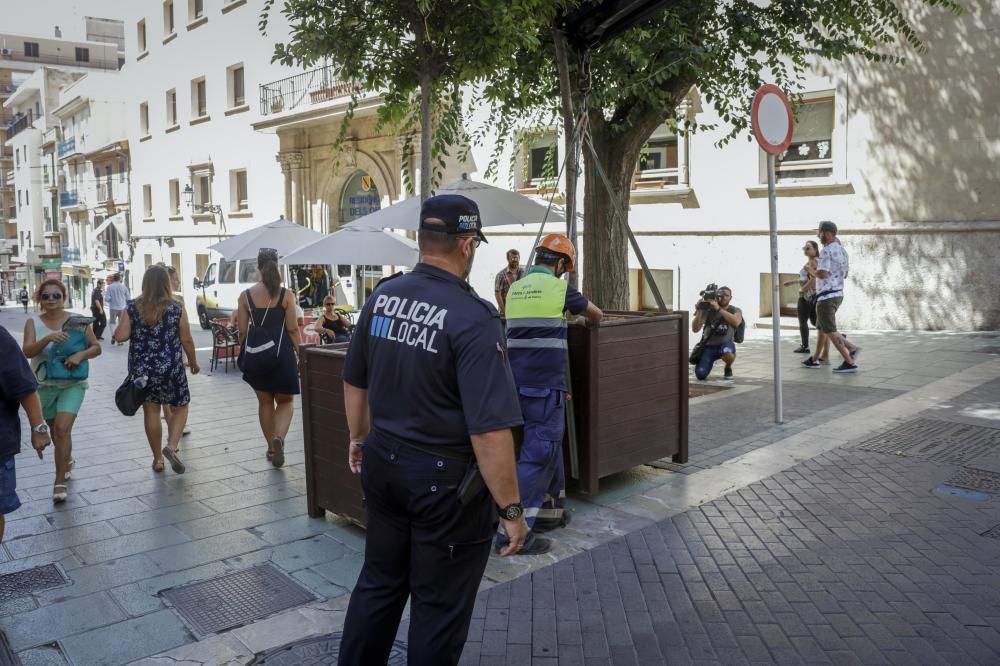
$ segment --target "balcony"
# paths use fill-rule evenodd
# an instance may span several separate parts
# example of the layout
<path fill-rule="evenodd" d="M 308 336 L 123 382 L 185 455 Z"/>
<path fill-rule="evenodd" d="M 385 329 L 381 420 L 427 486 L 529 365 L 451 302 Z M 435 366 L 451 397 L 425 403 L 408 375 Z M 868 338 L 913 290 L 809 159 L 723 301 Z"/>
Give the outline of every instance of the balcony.
<path fill-rule="evenodd" d="M 340 81 L 336 79 L 336 72 L 332 66 L 326 66 L 305 73 L 260 85 L 260 112 L 262 116 L 276 114 L 297 108 L 348 97 L 361 90 L 360 83 Z"/>
<path fill-rule="evenodd" d="M 57 157 L 61 159 L 66 156 L 76 152 L 76 136 L 67 139 L 57 144 Z"/>
<path fill-rule="evenodd" d="M 24 114 L 8 123 L 6 127 L 6 140 L 8 141 L 16 135 L 31 126 L 33 121 L 33 113 L 30 109 L 27 114 Z"/>
<path fill-rule="evenodd" d="M 79 264 L 81 261 L 81 252 L 79 248 L 63 247 L 61 252 L 62 256 L 62 261 L 65 263 Z"/>
<path fill-rule="evenodd" d="M 10 60 L 33 63 L 106 70 L 119 70 L 117 59 L 113 60 L 106 58 L 102 59 L 101 54 L 97 52 L 91 52 L 91 60 L 79 61 L 75 57 L 45 54 L 27 56 L 22 50 L 8 49 L 9 53 L 3 55 L 0 61 Z M 113 41 L 106 37 L 101 37 L 99 41 L 104 42 Z"/>
<path fill-rule="evenodd" d="M 80 201 L 77 191 L 73 190 L 61 191 L 59 194 L 60 207 L 71 207 L 79 205 Z"/>

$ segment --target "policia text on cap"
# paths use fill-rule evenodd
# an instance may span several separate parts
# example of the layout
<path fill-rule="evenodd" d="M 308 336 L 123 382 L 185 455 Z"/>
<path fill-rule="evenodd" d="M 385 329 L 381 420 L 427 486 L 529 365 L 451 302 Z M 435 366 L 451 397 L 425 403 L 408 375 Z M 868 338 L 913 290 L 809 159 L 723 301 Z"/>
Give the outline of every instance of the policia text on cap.
<path fill-rule="evenodd" d="M 478 297 L 466 281 L 479 244 L 485 239 L 477 205 L 459 195 L 441 195 L 423 202 L 418 240 L 422 259 L 411 273 L 383 280 L 366 302 L 349 349 L 343 374 L 346 412 L 351 436 L 349 466 L 361 476 L 368 518 L 364 566 L 350 599 L 340 652 L 340 664 L 363 665 L 386 663 L 407 598 L 411 603 L 408 654 L 409 664 L 457 664 L 466 638 L 476 595 L 499 518 L 511 542 L 500 554 L 512 555 L 523 545 L 528 532 L 520 502 L 511 427 L 523 424 L 499 315 L 493 305 Z M 476 475 L 468 474 L 477 463 L 485 486 Z"/>

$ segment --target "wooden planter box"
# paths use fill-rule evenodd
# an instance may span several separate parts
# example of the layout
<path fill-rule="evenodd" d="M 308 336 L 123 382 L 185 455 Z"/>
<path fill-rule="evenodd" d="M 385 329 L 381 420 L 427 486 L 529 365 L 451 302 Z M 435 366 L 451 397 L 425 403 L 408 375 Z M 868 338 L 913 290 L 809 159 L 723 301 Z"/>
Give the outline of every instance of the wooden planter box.
<path fill-rule="evenodd" d="M 300 352 L 302 368 L 302 407 L 308 512 L 311 517 L 322 517 L 326 511 L 338 514 L 362 526 L 366 523 L 360 476 L 350 472 L 347 462 L 348 458 L 349 433 L 344 405 L 342 372 L 348 343 L 339 343 L 325 346 L 303 346 Z"/>
<path fill-rule="evenodd" d="M 597 493 L 600 478 L 669 456 L 676 462 L 688 461 L 688 312 L 650 315 L 632 312 L 608 312 L 608 318 L 599 327 L 571 326 L 568 332 L 579 465 L 578 481 L 581 492 Z M 314 518 L 330 510 L 364 527 L 365 517 L 360 478 L 349 471 L 347 463 L 349 436 L 343 402 L 342 373 L 347 343 L 302 347 L 302 405 L 308 511 Z M 569 451 L 565 456 L 567 476 L 571 476 Z"/>
<path fill-rule="evenodd" d="M 688 462 L 688 312 L 680 311 L 667 314 L 654 314 L 634 312 L 608 312 L 600 327 L 570 326 L 569 345 L 579 465 L 579 488 L 585 493 L 597 493 L 599 478 L 668 456 L 678 463 Z M 569 450 L 564 455 L 568 476 L 572 477 Z"/>

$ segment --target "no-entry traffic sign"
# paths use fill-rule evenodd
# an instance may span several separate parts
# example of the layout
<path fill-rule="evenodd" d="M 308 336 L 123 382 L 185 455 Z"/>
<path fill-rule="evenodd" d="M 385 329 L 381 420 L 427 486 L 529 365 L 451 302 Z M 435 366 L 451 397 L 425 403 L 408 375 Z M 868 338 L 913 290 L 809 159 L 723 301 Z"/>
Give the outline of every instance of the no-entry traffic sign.
<path fill-rule="evenodd" d="M 794 117 L 788 98 L 780 88 L 773 84 L 764 84 L 756 92 L 753 100 L 751 112 L 751 121 L 753 132 L 761 148 L 772 155 L 779 155 L 785 151 L 791 143 L 794 127 Z"/>

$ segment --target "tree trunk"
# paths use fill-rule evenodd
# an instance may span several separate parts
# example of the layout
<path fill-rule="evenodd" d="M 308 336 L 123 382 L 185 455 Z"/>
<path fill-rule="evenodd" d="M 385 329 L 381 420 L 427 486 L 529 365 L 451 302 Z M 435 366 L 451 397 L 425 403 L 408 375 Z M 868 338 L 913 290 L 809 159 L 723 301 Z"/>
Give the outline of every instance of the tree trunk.
<path fill-rule="evenodd" d="M 573 101 L 573 93 L 575 88 L 570 79 L 568 52 L 565 36 L 558 28 L 553 33 L 554 46 L 559 76 L 563 126 L 565 139 L 564 146 L 565 155 L 566 233 L 574 247 L 578 242 L 576 220 L 578 159 L 576 148 L 577 137 L 575 132 L 576 124 Z M 579 289 L 579 273 L 575 271 L 569 274 L 570 284 Z"/>
<path fill-rule="evenodd" d="M 642 142 L 635 146 L 634 136 L 621 136 L 601 123 L 597 126 L 591 125 L 591 135 L 599 166 L 588 148 L 584 150 L 585 177 L 584 198 L 584 294 L 601 309 L 627 310 L 629 305 L 627 236 L 628 204 L 632 178 Z M 605 174 L 608 184 L 601 176 L 598 168 Z"/>

